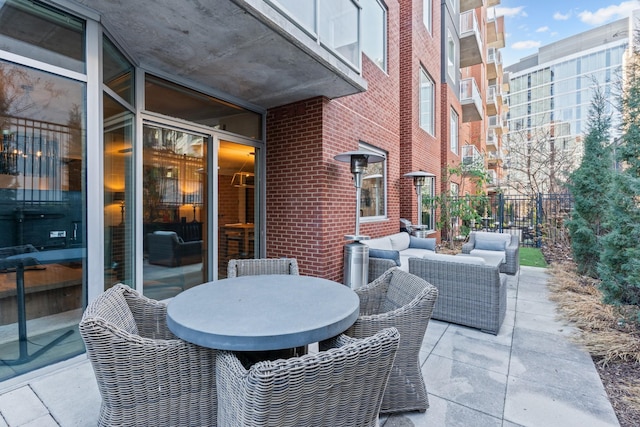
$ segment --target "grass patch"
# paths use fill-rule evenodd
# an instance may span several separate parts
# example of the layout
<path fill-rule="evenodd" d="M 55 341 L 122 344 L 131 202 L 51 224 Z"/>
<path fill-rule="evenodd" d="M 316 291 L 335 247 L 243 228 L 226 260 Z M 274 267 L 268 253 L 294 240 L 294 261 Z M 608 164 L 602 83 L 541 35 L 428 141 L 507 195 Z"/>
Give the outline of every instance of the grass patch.
<path fill-rule="evenodd" d="M 519 252 L 520 266 L 543 267 L 547 267 L 547 264 L 545 260 L 541 250 L 538 248 L 524 247 L 519 247 Z"/>

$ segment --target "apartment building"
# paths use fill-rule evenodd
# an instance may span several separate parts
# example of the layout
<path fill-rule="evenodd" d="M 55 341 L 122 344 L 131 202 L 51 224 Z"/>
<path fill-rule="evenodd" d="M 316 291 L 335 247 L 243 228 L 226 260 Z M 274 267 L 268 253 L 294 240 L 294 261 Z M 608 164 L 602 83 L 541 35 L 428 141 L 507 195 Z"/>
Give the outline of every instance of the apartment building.
<path fill-rule="evenodd" d="M 495 15 L 495 7 L 500 1 L 465 1 L 449 0 L 443 3 L 442 80 L 442 96 L 441 105 L 443 113 L 441 124 L 443 138 L 449 144 L 442 144 L 441 159 L 442 167 L 461 163 L 469 167 L 479 167 L 487 170 L 490 177 L 487 188 L 478 190 L 496 193 L 498 179 L 502 174 L 502 154 L 500 136 L 503 131 L 503 118 L 507 108 L 503 101 L 504 82 L 500 49 L 505 46 L 504 17 Z M 441 190 L 463 195 L 475 193 L 477 189 L 463 176 L 451 176 L 448 182 L 442 182 Z"/>
<path fill-rule="evenodd" d="M 0 378 L 7 378 L 84 351 L 75 328 L 86 303 L 114 283 L 123 282 L 158 300 L 204 282 L 225 278 L 227 260 L 239 257 L 297 257 L 301 273 L 342 281 L 344 236 L 353 233 L 356 201 L 350 165 L 334 159 L 340 152 L 365 151 L 384 160 L 368 164 L 362 183 L 360 233 L 374 237 L 398 231 L 400 217 L 417 221 L 417 197 L 407 173 L 422 170 L 433 175 L 424 192 L 440 192 L 442 165 L 463 161 L 464 146 L 471 145 L 482 155 L 487 151 L 486 94 L 491 83 L 489 58 L 496 55 L 503 29 L 490 36 L 487 28 L 498 28 L 499 18 L 487 17 L 487 10 L 498 2 L 413 0 L 214 0 L 205 6 L 181 2 L 141 0 L 124 7 L 107 0 L 6 1 L 0 8 L 0 78 L 2 82 L 2 144 L 0 148 L 0 219 L 4 230 L 0 250 L 3 257 L 28 256 L 33 265 L 23 265 L 27 301 L 16 299 L 16 263 L 4 263 L 0 330 L 8 348 L 20 347 L 19 355 L 0 353 Z M 462 77 L 473 79 L 478 112 L 474 117 L 466 114 Z M 478 41 L 479 56 L 470 63 L 462 45 L 469 30 Z M 422 208 L 424 223 L 434 229 L 436 213 Z M 47 349 L 37 353 L 26 344 L 35 340 Z M 462 26 L 471 12 L 477 26 Z M 40 336 L 42 323 L 49 333 Z"/>
<path fill-rule="evenodd" d="M 582 154 L 582 140 L 587 128 L 587 121 L 594 88 L 598 85 L 609 101 L 607 108 L 613 119 L 611 133 L 612 141 L 618 134 L 619 114 L 617 110 L 616 98 L 621 82 L 625 51 L 629 43 L 629 34 L 634 34 L 634 20 L 630 18 L 616 21 L 539 48 L 538 53 L 521 59 L 518 63 L 505 68 L 509 83 L 508 133 L 504 135 L 503 145 L 508 149 L 507 169 L 500 183 L 506 193 L 521 194 L 562 192 L 569 173 L 579 165 Z"/>

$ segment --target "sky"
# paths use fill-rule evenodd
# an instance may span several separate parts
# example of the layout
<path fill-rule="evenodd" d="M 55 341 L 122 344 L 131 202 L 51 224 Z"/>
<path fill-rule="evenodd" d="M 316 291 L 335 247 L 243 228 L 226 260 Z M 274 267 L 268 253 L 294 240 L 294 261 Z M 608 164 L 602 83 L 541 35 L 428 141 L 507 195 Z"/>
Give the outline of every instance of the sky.
<path fill-rule="evenodd" d="M 538 48 L 554 42 L 622 18 L 628 17 L 631 10 L 640 8 L 640 0 L 502 0 L 496 8 L 496 14 L 505 16 L 505 48 L 501 49 L 503 65 L 508 66 L 529 55 L 536 53 Z"/>

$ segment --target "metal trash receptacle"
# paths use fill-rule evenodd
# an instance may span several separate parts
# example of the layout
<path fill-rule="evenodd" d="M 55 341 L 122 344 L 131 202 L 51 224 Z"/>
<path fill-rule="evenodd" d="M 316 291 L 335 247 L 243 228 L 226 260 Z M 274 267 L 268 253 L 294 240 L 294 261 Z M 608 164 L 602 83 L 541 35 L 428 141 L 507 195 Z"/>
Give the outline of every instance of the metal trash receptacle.
<path fill-rule="evenodd" d="M 344 250 L 344 276 L 343 281 L 344 285 L 348 286 L 352 289 L 358 288 L 368 283 L 369 248 L 368 246 L 359 242 L 356 242 L 345 245 Z"/>

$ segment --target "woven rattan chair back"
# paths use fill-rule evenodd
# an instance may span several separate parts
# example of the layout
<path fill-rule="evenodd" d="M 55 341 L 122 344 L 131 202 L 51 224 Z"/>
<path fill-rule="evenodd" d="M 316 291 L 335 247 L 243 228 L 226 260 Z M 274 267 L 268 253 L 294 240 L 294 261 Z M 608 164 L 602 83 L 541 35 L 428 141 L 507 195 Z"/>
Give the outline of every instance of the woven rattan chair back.
<path fill-rule="evenodd" d="M 401 333 L 400 345 L 381 406 L 381 413 L 389 413 L 411 411 L 425 411 L 429 407 L 425 383 L 420 369 L 419 353 L 423 340 L 438 294 L 437 288 L 424 280 L 394 266 L 371 283 L 355 290 L 360 299 L 360 314 L 354 325 L 345 334 L 358 338 L 369 336 L 385 328 L 394 327 Z"/>
<path fill-rule="evenodd" d="M 117 284 L 103 293 L 89 304 L 83 315 L 79 329 L 95 374 L 102 400 L 98 424 L 102 426 L 217 426 L 217 406 L 215 372 L 216 351 L 197 346 L 176 338 L 166 327 L 166 304 L 145 297 L 125 285 Z"/>
<path fill-rule="evenodd" d="M 377 425 L 379 408 L 400 337 L 396 329 L 390 328 L 364 339 L 355 339 L 342 335 L 323 345 L 321 352 L 293 358 L 259 362 L 247 369 L 235 353 L 222 351 L 217 358 L 217 369 L 219 408 L 219 424 L 228 427 L 250 427 L 267 426 L 290 427 L 308 426 L 345 427 L 372 427 Z"/>

